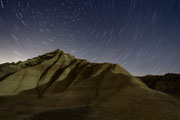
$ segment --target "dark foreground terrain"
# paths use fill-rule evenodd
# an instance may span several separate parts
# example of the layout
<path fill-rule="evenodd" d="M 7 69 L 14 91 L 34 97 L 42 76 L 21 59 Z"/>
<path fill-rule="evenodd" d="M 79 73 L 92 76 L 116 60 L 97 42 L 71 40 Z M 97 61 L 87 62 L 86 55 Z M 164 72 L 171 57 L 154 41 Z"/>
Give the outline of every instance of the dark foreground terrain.
<path fill-rule="evenodd" d="M 13 63 L 8 63 L 0 65 L 0 120 L 180 120 L 180 103 L 178 99 L 179 89 L 179 75 L 172 74 L 168 74 L 164 76 L 155 76 L 135 77 L 133 76 L 123 68 L 117 64 L 105 63 L 91 63 L 86 60 L 78 59 L 60 50 L 55 51 L 23 62 Z"/>

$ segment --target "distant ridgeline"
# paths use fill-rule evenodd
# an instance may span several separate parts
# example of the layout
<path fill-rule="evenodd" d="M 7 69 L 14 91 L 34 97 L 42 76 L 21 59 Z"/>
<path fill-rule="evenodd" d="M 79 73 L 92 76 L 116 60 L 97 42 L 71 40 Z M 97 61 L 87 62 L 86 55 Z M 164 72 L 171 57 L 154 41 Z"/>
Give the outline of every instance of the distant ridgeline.
<path fill-rule="evenodd" d="M 150 88 L 160 91 L 165 92 L 170 94 L 173 93 L 177 94 L 178 92 L 180 95 L 180 74 L 177 74 L 170 73 L 166 74 L 164 76 L 152 75 L 142 76 L 144 77 L 137 77 L 139 78 Z"/>

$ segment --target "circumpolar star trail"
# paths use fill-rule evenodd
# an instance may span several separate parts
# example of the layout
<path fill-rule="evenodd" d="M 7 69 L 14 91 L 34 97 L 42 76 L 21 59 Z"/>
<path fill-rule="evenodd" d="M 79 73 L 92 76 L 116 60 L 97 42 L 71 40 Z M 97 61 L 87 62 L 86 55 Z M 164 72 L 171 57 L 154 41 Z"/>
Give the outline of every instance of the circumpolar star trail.
<path fill-rule="evenodd" d="M 25 60 L 59 48 L 79 58 L 86 59 L 93 62 L 107 62 L 118 63 L 134 75 L 157 74 L 162 74 L 170 72 L 180 73 L 180 0 L 0 0 L 0 63 L 17 61 L 21 60 Z"/>

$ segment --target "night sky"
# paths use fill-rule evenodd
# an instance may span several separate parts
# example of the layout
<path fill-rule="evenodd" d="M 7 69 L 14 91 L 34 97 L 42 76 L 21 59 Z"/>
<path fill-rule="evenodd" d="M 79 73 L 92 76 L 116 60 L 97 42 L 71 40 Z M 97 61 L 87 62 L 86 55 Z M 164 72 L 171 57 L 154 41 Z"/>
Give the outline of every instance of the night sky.
<path fill-rule="evenodd" d="M 92 62 L 107 62 L 118 63 L 134 75 L 156 74 L 173 73 L 180 73 L 180 0 L 0 0 L 0 63 L 24 60 L 34 57 L 47 52 L 53 51 L 59 48 L 79 58 L 87 59 Z"/>

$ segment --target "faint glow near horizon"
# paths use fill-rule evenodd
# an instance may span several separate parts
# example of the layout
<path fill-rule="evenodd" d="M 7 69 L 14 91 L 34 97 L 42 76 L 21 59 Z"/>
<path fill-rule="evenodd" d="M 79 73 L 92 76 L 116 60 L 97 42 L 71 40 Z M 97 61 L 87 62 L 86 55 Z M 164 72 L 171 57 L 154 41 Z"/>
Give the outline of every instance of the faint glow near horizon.
<path fill-rule="evenodd" d="M 136 75 L 153 74 L 164 74 L 170 72 L 180 72 L 180 46 L 180 0 L 100 0 L 50 0 L 52 1 L 44 0 L 0 0 L 0 63 L 22 61 L 52 51 L 59 48 L 79 58 L 86 59 L 93 62 L 107 62 L 118 63 L 131 73 Z"/>

